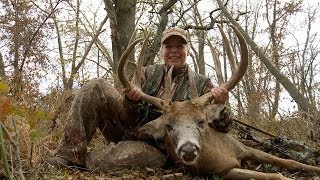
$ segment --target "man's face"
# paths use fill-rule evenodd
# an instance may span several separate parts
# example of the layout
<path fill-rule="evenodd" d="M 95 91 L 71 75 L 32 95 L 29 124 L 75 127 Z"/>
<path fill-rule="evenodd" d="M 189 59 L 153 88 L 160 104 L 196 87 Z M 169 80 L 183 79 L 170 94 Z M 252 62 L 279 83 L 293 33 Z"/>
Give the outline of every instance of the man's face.
<path fill-rule="evenodd" d="M 170 67 L 174 65 L 174 71 L 179 71 L 184 67 L 186 63 L 186 59 L 189 54 L 189 48 L 185 41 L 182 37 L 178 36 L 169 36 L 163 43 L 161 49 L 161 55 L 163 58 L 166 65 Z"/>

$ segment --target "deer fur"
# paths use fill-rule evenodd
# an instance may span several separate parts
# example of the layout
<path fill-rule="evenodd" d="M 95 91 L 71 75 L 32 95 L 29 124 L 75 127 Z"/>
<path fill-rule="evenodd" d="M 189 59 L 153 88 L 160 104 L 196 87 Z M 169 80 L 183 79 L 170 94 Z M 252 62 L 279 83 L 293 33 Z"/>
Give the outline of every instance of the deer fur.
<path fill-rule="evenodd" d="M 156 139 L 164 139 L 168 153 L 176 162 L 190 169 L 199 174 L 215 174 L 225 179 L 289 179 L 280 174 L 274 173 L 266 173 L 245 169 L 241 169 L 241 160 L 252 160 L 272 164 L 292 170 L 303 170 L 320 174 L 320 168 L 304 164 L 293 160 L 280 158 L 256 149 L 246 146 L 229 134 L 217 131 L 208 125 L 219 118 L 220 112 L 225 108 L 225 104 L 215 104 L 211 102 L 214 101 L 210 91 L 198 98 L 195 86 L 193 74 L 188 67 L 188 75 L 192 90 L 193 99 L 176 102 L 172 102 L 170 98 L 171 76 L 173 67 L 171 67 L 166 77 L 165 94 L 166 99 L 161 99 L 145 94 L 140 98 L 144 101 L 150 103 L 163 110 L 163 115 L 140 128 L 141 132 L 151 135 Z M 248 50 L 244 39 L 241 34 L 235 27 L 231 25 L 238 38 L 240 44 L 241 58 L 238 69 L 233 75 L 229 81 L 221 85 L 230 91 L 235 87 L 244 75 L 246 71 L 248 63 Z M 127 79 L 124 74 L 124 66 L 129 56 L 136 44 L 142 40 L 142 38 L 134 41 L 132 37 L 132 42 L 121 57 L 118 69 L 118 75 L 120 80 L 125 87 L 132 87 L 132 85 Z M 144 59 L 139 58 L 138 64 Z M 144 42 L 144 48 L 147 41 L 147 37 Z M 225 33 L 220 29 L 222 35 Z M 228 44 L 224 46 L 228 49 Z"/>
<path fill-rule="evenodd" d="M 213 174 L 218 175 L 224 179 L 289 179 L 280 174 L 259 172 L 245 169 L 241 169 L 241 160 L 251 160 L 276 165 L 291 170 L 300 170 L 312 172 L 320 174 L 320 168 L 304 164 L 293 160 L 280 158 L 256 149 L 246 146 L 229 134 L 217 131 L 209 126 L 212 121 L 219 118 L 219 113 L 224 107 L 224 105 L 208 105 L 201 107 L 191 101 L 184 101 L 180 102 L 172 102 L 169 110 L 157 119 L 146 124 L 139 130 L 152 136 L 157 139 L 164 139 L 169 156 L 175 160 L 179 164 L 191 169 L 194 173 L 204 175 Z"/>

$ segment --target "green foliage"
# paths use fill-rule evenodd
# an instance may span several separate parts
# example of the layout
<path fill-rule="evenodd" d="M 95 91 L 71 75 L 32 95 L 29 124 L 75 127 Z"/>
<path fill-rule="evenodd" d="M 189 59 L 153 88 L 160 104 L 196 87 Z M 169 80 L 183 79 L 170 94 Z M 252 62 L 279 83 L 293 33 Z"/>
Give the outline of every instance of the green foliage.
<path fill-rule="evenodd" d="M 5 83 L 0 80 L 0 94 L 6 94 L 9 90 L 9 86 Z"/>
<path fill-rule="evenodd" d="M 32 129 L 29 135 L 31 140 L 32 141 L 36 141 L 40 139 L 41 139 L 41 136 L 42 138 L 44 134 L 43 133 L 40 129 Z"/>
<path fill-rule="evenodd" d="M 12 112 L 13 115 L 16 115 L 21 117 L 25 117 L 27 113 L 26 109 L 21 106 L 14 106 Z"/>
<path fill-rule="evenodd" d="M 36 128 L 36 125 L 39 123 L 44 121 L 48 119 L 48 117 L 50 117 L 45 111 L 38 109 L 37 109 L 33 111 L 29 111 L 28 114 L 28 121 L 30 128 Z"/>
<path fill-rule="evenodd" d="M 43 129 L 39 127 L 43 122 L 50 119 L 51 118 L 51 114 L 39 109 L 34 109 L 36 110 L 28 110 L 27 115 L 28 113 L 28 123 L 30 127 L 30 132 L 29 134 L 31 141 L 36 141 L 42 138 L 44 134 L 44 133 Z"/>

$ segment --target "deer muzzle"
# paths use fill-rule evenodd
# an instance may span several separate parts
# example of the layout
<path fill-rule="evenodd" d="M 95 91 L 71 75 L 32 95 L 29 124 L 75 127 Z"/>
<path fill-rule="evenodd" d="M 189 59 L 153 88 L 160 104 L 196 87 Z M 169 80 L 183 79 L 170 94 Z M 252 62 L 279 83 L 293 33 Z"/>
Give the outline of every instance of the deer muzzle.
<path fill-rule="evenodd" d="M 196 145 L 190 142 L 187 142 L 179 148 L 178 153 L 179 158 L 181 159 L 184 164 L 189 165 L 193 165 L 197 160 L 199 156 L 199 152 L 200 148 Z"/>

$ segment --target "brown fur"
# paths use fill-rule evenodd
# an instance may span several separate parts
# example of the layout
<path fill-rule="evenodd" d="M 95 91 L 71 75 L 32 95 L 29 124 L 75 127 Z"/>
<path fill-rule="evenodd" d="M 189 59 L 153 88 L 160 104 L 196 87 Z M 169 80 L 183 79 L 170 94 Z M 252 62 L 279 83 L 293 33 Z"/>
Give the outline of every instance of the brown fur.
<path fill-rule="evenodd" d="M 164 138 L 170 156 L 178 163 L 188 168 L 193 170 L 194 173 L 201 174 L 215 174 L 219 175 L 225 179 L 248 179 L 252 178 L 257 179 L 289 179 L 280 174 L 259 172 L 251 170 L 241 169 L 241 160 L 254 160 L 259 162 L 272 164 L 292 170 L 303 170 L 320 174 L 320 168 L 318 167 L 308 165 L 289 159 L 283 159 L 253 148 L 246 146 L 230 135 L 230 134 L 219 132 L 212 128 L 208 125 L 213 119 L 218 118 L 217 116 L 224 105 L 207 105 L 203 108 L 189 101 L 185 101 L 181 102 L 172 102 L 170 108 L 167 109 L 163 116 L 147 124 L 140 129 L 144 132 L 155 137 L 153 138 Z M 197 144 L 191 141 L 193 138 L 197 140 L 198 145 L 195 160 L 190 166 L 189 162 L 184 161 L 182 156 L 178 152 L 177 148 L 178 144 L 182 142 L 185 144 Z M 202 119 L 204 122 L 202 127 L 201 123 Z"/>
<path fill-rule="evenodd" d="M 244 169 L 240 169 L 241 160 L 250 159 L 266 163 L 274 164 L 288 169 L 309 171 L 320 174 L 320 168 L 304 164 L 291 160 L 282 159 L 259 150 L 248 147 L 238 141 L 228 134 L 219 132 L 211 128 L 207 125 L 215 119 L 220 119 L 219 115 L 225 105 L 209 104 L 214 98 L 210 91 L 200 97 L 192 97 L 194 99 L 178 102 L 171 102 L 171 80 L 172 66 L 166 76 L 166 80 L 164 100 L 150 96 L 142 93 L 141 99 L 163 110 L 164 114 L 157 119 L 145 124 L 141 129 L 142 132 L 150 135 L 157 139 L 165 139 L 168 151 L 172 158 L 186 166 L 194 168 L 197 173 L 204 174 L 212 173 L 217 174 L 226 179 L 288 179 L 280 174 L 270 173 L 265 173 Z M 239 40 L 241 58 L 238 69 L 233 75 L 229 81 L 221 86 L 229 91 L 232 90 L 239 82 L 244 75 L 248 65 L 248 51 L 245 40 L 237 28 L 231 25 Z M 118 73 L 119 79 L 125 87 L 131 88 L 132 86 L 124 74 L 124 68 L 129 56 L 136 44 L 143 39 L 139 39 L 132 42 L 127 48 L 121 57 L 119 62 Z M 193 74 L 188 67 L 188 76 L 190 83 L 193 96 L 197 95 Z M 229 57 L 233 56 L 231 52 L 230 47 L 222 28 L 219 28 L 223 37 L 225 46 Z M 148 35 L 144 41 L 140 56 L 144 54 L 145 47 L 148 37 Z M 143 61 L 143 58 L 139 58 L 138 65 Z M 131 39 L 135 39 L 135 34 L 134 32 Z"/>

